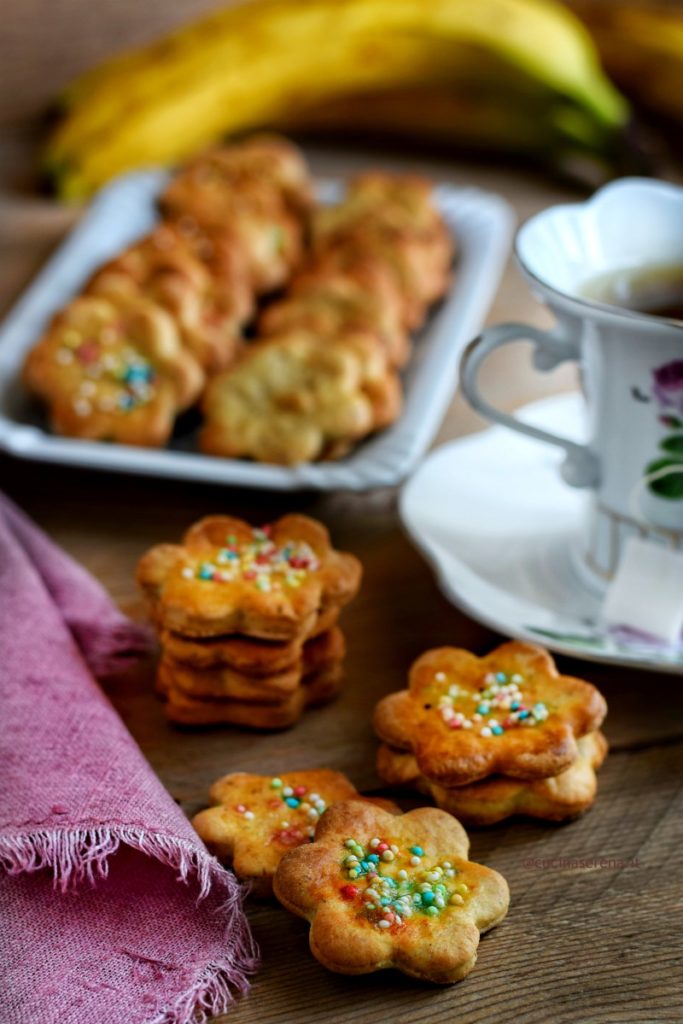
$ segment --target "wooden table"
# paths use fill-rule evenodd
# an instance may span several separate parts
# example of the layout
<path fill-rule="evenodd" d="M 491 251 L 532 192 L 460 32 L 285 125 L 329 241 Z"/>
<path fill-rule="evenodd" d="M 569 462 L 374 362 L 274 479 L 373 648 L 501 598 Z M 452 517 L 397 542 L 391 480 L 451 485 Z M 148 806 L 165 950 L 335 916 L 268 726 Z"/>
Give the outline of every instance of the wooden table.
<path fill-rule="evenodd" d="M 500 870 L 509 881 L 513 900 L 507 920 L 482 940 L 478 966 L 461 985 L 437 990 L 390 972 L 351 980 L 326 972 L 308 953 L 306 924 L 274 905 L 255 905 L 248 911 L 264 960 L 250 995 L 227 1017 L 233 1024 L 289 1022 L 422 1022 L 572 1024 L 679 1024 L 683 1019 L 683 955 L 680 930 L 683 905 L 683 689 L 680 678 L 606 668 L 560 659 L 562 669 L 589 678 L 603 690 L 611 707 L 606 728 L 612 751 L 601 773 L 598 805 L 582 819 L 560 827 L 516 820 L 472 833 L 472 857 Z M 211 779 L 230 770 L 269 772 L 324 765 L 345 771 L 364 792 L 378 792 L 370 717 L 377 698 L 404 685 L 408 666 L 419 653 L 435 645 L 458 644 L 483 653 L 500 639 L 459 612 L 442 597 L 430 571 L 403 534 L 396 513 L 396 493 L 283 496 L 225 488 L 114 476 L 0 460 L 1 485 L 60 543 L 102 581 L 123 608 L 138 618 L 144 614 L 132 580 L 136 560 L 151 543 L 176 540 L 188 523 L 208 512 L 227 512 L 262 522 L 290 509 L 313 514 L 329 525 L 337 546 L 357 553 L 366 568 L 362 593 L 342 618 L 349 646 L 347 687 L 337 703 L 306 715 L 298 727 L 272 736 L 231 730 L 181 732 L 169 727 L 152 692 L 152 664 L 110 688 L 111 698 L 162 780 L 189 815 L 203 806 Z M 48 202 L 11 195 L 4 200 L 2 303 L 6 307 L 74 219 Z M 385 158 L 374 162 L 424 170 L 457 183 L 471 182 L 504 193 L 522 217 L 573 193 L 526 172 Z M 506 408 L 573 383 L 567 370 L 544 379 L 531 373 L 524 345 L 491 359 L 484 380 L 493 399 Z M 547 322 L 513 268 L 509 268 L 490 318 Z M 475 429 L 480 423 L 456 396 L 441 432 L 441 441 Z M 367 154 L 311 153 L 317 171 L 343 173 L 368 162 Z"/>

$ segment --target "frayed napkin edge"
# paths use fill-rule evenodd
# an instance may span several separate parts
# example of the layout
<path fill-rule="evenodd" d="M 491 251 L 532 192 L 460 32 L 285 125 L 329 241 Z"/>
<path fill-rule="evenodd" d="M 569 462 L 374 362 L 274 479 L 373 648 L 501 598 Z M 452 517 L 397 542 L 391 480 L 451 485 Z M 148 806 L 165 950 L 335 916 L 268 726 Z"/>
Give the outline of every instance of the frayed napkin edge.
<path fill-rule="evenodd" d="M 223 921 L 226 956 L 204 966 L 194 984 L 177 998 L 175 1003 L 148 1020 L 145 1024 L 206 1024 L 210 1017 L 226 1012 L 236 997 L 245 995 L 249 989 L 248 977 L 259 967 L 259 953 L 242 912 L 243 890 L 237 881 L 209 854 L 176 837 L 152 832 L 135 826 L 111 825 L 80 828 L 72 827 L 41 829 L 0 837 L 0 864 L 10 876 L 51 868 L 55 888 L 65 893 L 84 882 L 93 883 L 108 876 L 110 857 L 124 844 L 178 871 L 177 879 L 187 884 L 191 877 L 197 880 L 199 890 L 197 903 L 206 898 L 214 885 L 225 891 L 226 897 L 216 910 L 216 915 Z"/>

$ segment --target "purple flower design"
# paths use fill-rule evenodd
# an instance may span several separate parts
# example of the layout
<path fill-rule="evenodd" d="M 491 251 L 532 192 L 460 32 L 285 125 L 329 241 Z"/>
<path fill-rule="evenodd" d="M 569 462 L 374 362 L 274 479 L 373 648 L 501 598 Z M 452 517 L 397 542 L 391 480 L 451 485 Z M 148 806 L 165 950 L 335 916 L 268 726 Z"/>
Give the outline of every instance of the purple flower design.
<path fill-rule="evenodd" d="M 653 394 L 662 409 L 673 409 L 678 415 L 683 417 L 683 359 L 673 361 L 653 370 Z"/>

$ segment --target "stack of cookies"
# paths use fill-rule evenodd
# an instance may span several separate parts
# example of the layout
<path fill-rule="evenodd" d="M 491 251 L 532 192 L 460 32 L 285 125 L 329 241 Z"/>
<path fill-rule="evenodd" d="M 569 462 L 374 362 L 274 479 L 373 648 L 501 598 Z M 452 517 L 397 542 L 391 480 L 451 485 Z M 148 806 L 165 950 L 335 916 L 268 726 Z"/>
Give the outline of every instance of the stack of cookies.
<path fill-rule="evenodd" d="M 374 728 L 382 743 L 377 758 L 378 775 L 390 786 L 415 788 L 431 797 L 439 807 L 469 825 L 491 824 L 517 814 L 553 821 L 576 817 L 593 805 L 597 790 L 596 772 L 607 754 L 607 742 L 599 730 L 607 710 L 603 696 L 589 683 L 559 674 L 551 656 L 539 646 L 510 641 L 483 658 L 457 648 L 441 648 L 427 652 L 414 663 L 410 671 L 408 689 L 387 696 L 375 707 Z"/>
<path fill-rule="evenodd" d="M 362 566 L 353 555 L 333 550 L 325 526 L 306 516 L 288 515 L 258 530 L 241 520 L 226 516 L 209 516 L 190 527 L 180 545 L 158 545 L 145 554 L 138 565 L 137 576 L 159 635 L 162 650 L 157 677 L 158 690 L 166 699 L 166 714 L 173 722 L 189 725 L 231 724 L 263 729 L 287 728 L 297 721 L 305 708 L 331 700 L 341 689 L 345 641 L 337 622 L 341 609 L 358 593 Z"/>

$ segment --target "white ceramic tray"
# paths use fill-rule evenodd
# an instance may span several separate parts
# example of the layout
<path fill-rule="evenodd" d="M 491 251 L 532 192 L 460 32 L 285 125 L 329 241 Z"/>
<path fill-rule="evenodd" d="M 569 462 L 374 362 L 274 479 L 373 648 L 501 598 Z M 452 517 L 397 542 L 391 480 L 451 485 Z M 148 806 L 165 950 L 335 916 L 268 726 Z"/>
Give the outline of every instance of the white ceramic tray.
<path fill-rule="evenodd" d="M 459 246 L 458 264 L 453 287 L 416 340 L 414 354 L 405 373 L 405 403 L 402 415 L 395 425 L 361 445 L 342 461 L 284 467 L 202 455 L 193 450 L 195 424 L 183 431 L 182 421 L 167 449 L 146 449 L 59 437 L 48 433 L 42 412 L 23 390 L 18 376 L 26 351 L 36 342 L 49 318 L 76 293 L 96 267 L 149 230 L 156 219 L 155 199 L 167 177 L 163 172 L 148 171 L 119 178 L 100 193 L 76 229 L 53 256 L 7 318 L 0 331 L 0 449 L 21 458 L 146 475 L 282 490 L 312 488 L 322 490 L 362 490 L 397 484 L 409 474 L 432 441 L 455 391 L 459 358 L 464 345 L 477 333 L 492 301 L 507 258 L 514 224 L 513 212 L 501 197 L 474 188 L 437 187 L 438 205 Z M 318 193 L 322 202 L 336 202 L 343 192 L 339 182 L 319 182 Z"/>

